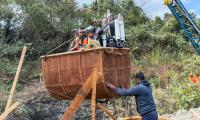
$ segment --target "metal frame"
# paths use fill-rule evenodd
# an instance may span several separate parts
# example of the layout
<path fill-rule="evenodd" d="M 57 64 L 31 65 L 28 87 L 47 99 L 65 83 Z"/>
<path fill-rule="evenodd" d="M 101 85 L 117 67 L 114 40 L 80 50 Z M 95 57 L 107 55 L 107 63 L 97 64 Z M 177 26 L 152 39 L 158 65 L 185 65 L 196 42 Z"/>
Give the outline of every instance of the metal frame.
<path fill-rule="evenodd" d="M 186 35 L 193 46 L 196 50 L 199 55 L 200 55 L 200 30 L 191 16 L 185 8 L 183 4 L 182 4 L 180 0 L 172 0 L 172 1 L 168 6 L 172 13 L 175 17 L 179 23 L 179 24 L 181 28 L 186 34 Z"/>

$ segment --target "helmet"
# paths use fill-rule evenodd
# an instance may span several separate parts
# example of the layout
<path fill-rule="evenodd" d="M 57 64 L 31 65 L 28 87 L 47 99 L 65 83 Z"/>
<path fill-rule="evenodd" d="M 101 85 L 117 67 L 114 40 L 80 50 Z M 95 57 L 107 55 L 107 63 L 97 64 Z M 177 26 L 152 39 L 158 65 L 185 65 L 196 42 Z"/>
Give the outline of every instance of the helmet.
<path fill-rule="evenodd" d="M 79 30 L 78 29 L 74 29 L 70 31 L 73 33 L 78 33 Z"/>
<path fill-rule="evenodd" d="M 95 27 L 91 26 L 90 26 L 86 28 L 87 32 L 89 33 L 93 32 L 91 33 L 95 33 L 96 29 Z"/>

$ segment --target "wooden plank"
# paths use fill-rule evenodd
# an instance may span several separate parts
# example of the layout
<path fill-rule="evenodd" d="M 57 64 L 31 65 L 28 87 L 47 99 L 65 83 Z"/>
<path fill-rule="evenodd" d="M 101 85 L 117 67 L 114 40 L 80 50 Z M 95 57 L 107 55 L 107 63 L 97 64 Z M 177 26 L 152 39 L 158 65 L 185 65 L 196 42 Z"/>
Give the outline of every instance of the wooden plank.
<path fill-rule="evenodd" d="M 92 88 L 92 79 L 95 74 L 96 74 L 94 70 L 93 69 L 93 73 L 90 75 L 81 88 L 78 92 L 77 94 L 68 108 L 67 108 L 65 113 L 64 114 L 63 118 L 60 119 L 63 120 L 71 120 L 71 118 L 72 118 L 74 114 L 80 106 L 85 99 L 85 98 L 88 94 Z M 97 80 L 99 77 L 98 75 Z"/>
<path fill-rule="evenodd" d="M 140 116 L 129 116 L 131 117 L 119 118 L 117 119 L 119 120 L 142 120 L 142 117 Z"/>
<path fill-rule="evenodd" d="M 97 68 L 94 68 L 93 71 L 94 73 L 92 81 L 92 120 L 95 120 L 96 104 L 96 87 L 97 81 L 98 77 L 97 79 L 98 74 L 97 71 L 98 73 Z"/>
<path fill-rule="evenodd" d="M 109 110 L 106 109 L 103 105 L 99 104 L 96 106 L 98 107 L 103 111 L 110 117 L 114 120 L 117 120 L 115 116 L 111 113 L 110 114 Z"/>
<path fill-rule="evenodd" d="M 163 117 L 159 116 L 158 119 L 159 120 L 170 120 L 172 119 L 167 119 Z"/>
<path fill-rule="evenodd" d="M 14 80 L 12 87 L 10 91 L 10 92 L 7 103 L 5 110 L 6 111 L 10 106 L 12 102 L 12 100 L 15 90 L 18 80 L 21 69 L 24 61 L 25 55 L 27 50 L 27 46 L 24 46 L 21 56 L 17 69 L 17 70 Z"/>
<path fill-rule="evenodd" d="M 10 107 L 6 110 L 5 111 L 0 117 L 0 120 L 2 120 L 6 119 L 7 116 L 20 104 L 20 102 L 16 102 L 12 105 L 10 106 L 12 107 Z"/>

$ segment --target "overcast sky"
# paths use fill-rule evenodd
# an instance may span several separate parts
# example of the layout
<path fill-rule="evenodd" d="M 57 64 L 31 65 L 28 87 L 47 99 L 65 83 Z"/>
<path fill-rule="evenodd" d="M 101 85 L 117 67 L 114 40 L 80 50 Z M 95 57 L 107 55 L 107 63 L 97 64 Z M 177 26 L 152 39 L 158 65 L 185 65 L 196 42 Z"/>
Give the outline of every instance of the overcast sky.
<path fill-rule="evenodd" d="M 163 5 L 163 0 L 134 0 L 137 5 L 141 7 L 150 18 L 155 18 L 153 17 L 158 16 L 163 17 L 165 12 L 170 12 L 170 11 L 167 6 Z M 199 19 L 200 17 L 200 0 L 181 0 L 185 6 L 188 11 L 191 12 L 195 12 L 197 15 Z M 77 0 L 77 1 L 80 5 L 85 3 L 86 4 L 91 4 L 93 0 Z"/>

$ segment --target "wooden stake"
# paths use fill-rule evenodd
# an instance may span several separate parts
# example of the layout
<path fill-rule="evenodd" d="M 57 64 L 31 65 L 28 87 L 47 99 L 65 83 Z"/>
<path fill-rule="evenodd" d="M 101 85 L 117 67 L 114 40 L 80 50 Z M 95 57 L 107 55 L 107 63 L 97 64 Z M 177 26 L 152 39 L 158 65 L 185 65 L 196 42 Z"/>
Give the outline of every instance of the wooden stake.
<path fill-rule="evenodd" d="M 2 120 L 6 119 L 7 116 L 20 104 L 19 102 L 15 102 L 13 105 L 6 110 L 5 111 L 0 117 L 0 120 Z"/>
<path fill-rule="evenodd" d="M 25 55 L 27 50 L 27 46 L 24 46 L 21 56 L 17 69 L 17 70 L 14 80 L 10 93 L 8 99 L 7 104 L 5 110 L 6 111 L 10 106 L 12 102 L 13 94 L 14 94 L 17 83 L 21 69 L 23 64 Z"/>
<path fill-rule="evenodd" d="M 95 68 L 93 69 L 94 73 L 92 81 L 92 120 L 95 120 L 96 104 L 96 87 L 97 81 L 98 77 L 97 79 L 98 74 L 97 71 L 98 73 L 97 68 Z"/>
<path fill-rule="evenodd" d="M 90 75 L 81 88 L 78 92 L 77 94 L 70 105 L 67 109 L 65 113 L 64 114 L 63 118 L 60 119 L 62 120 L 71 120 L 71 119 L 73 115 L 77 110 L 85 99 L 88 94 L 92 88 L 92 79 L 95 74 L 96 76 L 97 71 L 94 69 L 92 74 Z M 96 77 L 96 79 L 100 78 L 98 77 L 100 76 Z"/>
<path fill-rule="evenodd" d="M 131 117 L 119 118 L 119 120 L 142 120 L 142 117 L 140 116 L 129 116 Z"/>
<path fill-rule="evenodd" d="M 110 117 L 114 120 L 117 120 L 115 116 L 111 113 L 110 114 L 109 110 L 106 109 L 103 105 L 99 104 L 96 106 L 98 107 L 103 111 Z"/>

